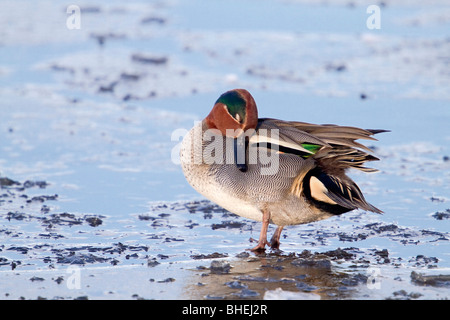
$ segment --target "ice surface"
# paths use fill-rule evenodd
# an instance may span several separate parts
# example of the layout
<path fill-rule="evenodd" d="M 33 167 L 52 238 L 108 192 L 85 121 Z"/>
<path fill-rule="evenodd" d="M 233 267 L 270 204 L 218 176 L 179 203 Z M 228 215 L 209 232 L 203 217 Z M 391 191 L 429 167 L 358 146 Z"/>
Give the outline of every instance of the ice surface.
<path fill-rule="evenodd" d="M 448 298 L 448 286 L 422 287 L 411 281 L 411 273 L 449 274 L 449 219 L 435 213 L 449 210 L 450 188 L 450 135 L 449 8 L 444 0 L 425 6 L 418 1 L 382 1 L 380 31 L 366 28 L 367 7 L 371 2 L 326 1 L 319 4 L 314 1 L 196 1 L 139 1 L 81 2 L 81 29 L 67 29 L 66 3 L 55 1 L 2 1 L 0 15 L 0 178 L 8 178 L 20 184 L 0 188 L 0 273 L 2 298 L 75 298 L 114 299 L 235 298 L 326 299 L 364 298 L 423 299 Z M 245 87 L 253 93 L 261 116 L 318 123 L 331 123 L 392 131 L 376 136 L 380 141 L 371 143 L 380 162 L 372 163 L 381 172 L 373 174 L 350 173 L 372 203 L 386 212 L 382 215 L 355 212 L 317 223 L 287 228 L 282 239 L 282 252 L 258 256 L 243 251 L 253 245 L 247 239 L 258 236 L 260 224 L 234 216 L 204 199 L 187 184 L 179 166 L 172 162 L 171 154 L 179 141 L 171 136 L 176 129 L 187 130 L 206 115 L 219 94 L 234 87 Z M 70 264 L 81 269 L 81 289 L 69 288 Z M 210 274 L 211 259 L 221 259 L 232 268 L 225 274 Z M 367 279 L 375 274 L 382 283 L 381 289 L 372 289 Z M 331 269 L 303 267 L 317 263 Z M 238 288 L 225 285 L 237 281 L 243 286 Z"/>

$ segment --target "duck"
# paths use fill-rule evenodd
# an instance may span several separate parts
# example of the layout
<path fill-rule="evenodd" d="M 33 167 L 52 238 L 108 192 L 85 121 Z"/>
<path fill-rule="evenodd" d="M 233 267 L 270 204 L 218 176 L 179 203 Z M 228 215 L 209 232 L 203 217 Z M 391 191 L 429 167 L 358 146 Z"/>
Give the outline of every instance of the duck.
<path fill-rule="evenodd" d="M 278 251 L 283 227 L 314 222 L 325 219 L 357 209 L 381 214 L 383 212 L 366 201 L 362 192 L 357 185 L 346 173 L 351 168 L 367 172 L 374 172 L 378 170 L 364 166 L 368 162 L 378 160 L 373 154 L 373 150 L 356 140 L 376 140 L 372 135 L 389 131 L 378 129 L 362 129 L 356 127 L 282 120 L 270 118 L 259 118 L 256 103 L 250 92 L 245 89 L 233 89 L 222 94 L 215 102 L 209 114 L 202 121 L 198 121 L 183 138 L 180 149 L 180 163 L 187 182 L 200 194 L 230 212 L 245 218 L 262 222 L 261 229 L 256 246 L 248 250 L 256 252 L 264 251 L 267 246 Z M 277 226 L 273 235 L 268 241 L 267 234 L 270 223 Z"/>

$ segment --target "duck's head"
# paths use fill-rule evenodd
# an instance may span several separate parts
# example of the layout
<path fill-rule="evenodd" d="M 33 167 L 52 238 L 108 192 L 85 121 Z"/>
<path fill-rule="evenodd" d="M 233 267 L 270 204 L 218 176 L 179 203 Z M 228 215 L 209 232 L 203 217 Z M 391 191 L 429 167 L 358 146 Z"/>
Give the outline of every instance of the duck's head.
<path fill-rule="evenodd" d="M 246 135 L 243 133 L 250 129 L 256 129 L 258 122 L 258 114 L 256 104 L 251 94 L 246 89 L 235 89 L 226 92 L 219 97 L 209 115 L 205 118 L 206 124 L 209 129 L 216 129 L 220 131 L 222 135 L 234 139 L 234 161 L 239 170 L 243 172 L 247 171 L 246 155 L 247 151 Z"/>
<path fill-rule="evenodd" d="M 217 129 L 225 136 L 236 138 L 249 129 L 255 129 L 258 122 L 258 114 L 256 104 L 251 94 L 246 89 L 235 89 L 226 92 L 219 97 L 215 103 L 213 108 L 210 113 L 206 118 L 206 123 L 209 129 Z"/>

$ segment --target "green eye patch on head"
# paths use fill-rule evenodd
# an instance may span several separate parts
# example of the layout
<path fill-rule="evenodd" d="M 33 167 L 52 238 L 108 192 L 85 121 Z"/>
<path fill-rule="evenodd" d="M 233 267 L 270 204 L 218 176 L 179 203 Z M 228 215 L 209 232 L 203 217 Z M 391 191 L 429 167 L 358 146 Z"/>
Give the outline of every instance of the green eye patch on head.
<path fill-rule="evenodd" d="M 229 91 L 221 95 L 216 102 L 217 103 L 222 103 L 226 105 L 229 113 L 233 117 L 237 120 L 242 123 L 244 121 L 246 114 L 246 102 L 237 92 L 233 91 Z"/>

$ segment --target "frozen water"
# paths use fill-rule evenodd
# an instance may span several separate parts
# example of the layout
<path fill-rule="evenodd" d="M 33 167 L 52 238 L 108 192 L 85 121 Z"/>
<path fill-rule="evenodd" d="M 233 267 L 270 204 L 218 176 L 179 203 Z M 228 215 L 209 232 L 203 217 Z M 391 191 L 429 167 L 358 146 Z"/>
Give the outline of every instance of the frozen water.
<path fill-rule="evenodd" d="M 411 272 L 449 274 L 449 219 L 437 219 L 434 214 L 450 209 L 450 137 L 449 8 L 444 0 L 426 6 L 417 1 L 384 1 L 381 7 L 381 30 L 369 30 L 366 25 L 368 2 L 328 1 L 320 5 L 310 1 L 194 1 L 138 1 L 82 2 L 80 29 L 68 30 L 66 4 L 58 1 L 3 1 L 0 16 L 0 174 L 21 184 L 0 188 L 0 270 L 2 298 L 54 298 L 178 298 L 312 298 L 448 298 L 447 287 L 421 287 L 410 281 Z M 261 116 L 318 123 L 329 123 L 390 130 L 373 143 L 379 162 L 372 164 L 381 171 L 375 174 L 350 173 L 373 204 L 385 211 L 383 215 L 356 212 L 317 223 L 286 228 L 279 257 L 245 255 L 242 251 L 252 245 L 247 240 L 258 235 L 260 224 L 234 216 L 204 200 L 186 182 L 179 166 L 171 162 L 172 151 L 179 141 L 170 138 L 176 129 L 188 129 L 207 114 L 220 93 L 234 87 L 245 87 L 253 93 Z M 299 269 L 293 261 L 304 250 L 322 253 L 349 246 L 350 260 L 332 255 L 333 270 Z M 382 289 L 370 290 L 359 275 L 370 278 L 369 267 L 379 268 Z M 81 289 L 68 289 L 70 263 L 81 269 Z M 211 259 L 224 259 L 231 267 L 229 274 L 210 274 Z M 224 284 L 241 281 L 243 288 L 232 288 Z M 304 293 L 300 285 L 318 289 L 313 293 Z M 25 181 L 46 181 L 42 187 Z"/>

